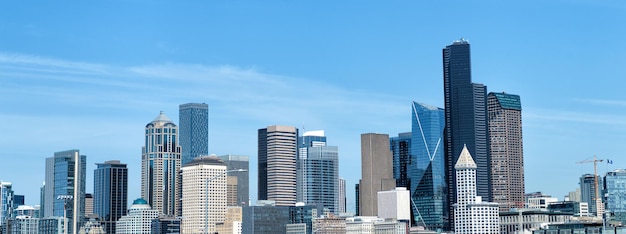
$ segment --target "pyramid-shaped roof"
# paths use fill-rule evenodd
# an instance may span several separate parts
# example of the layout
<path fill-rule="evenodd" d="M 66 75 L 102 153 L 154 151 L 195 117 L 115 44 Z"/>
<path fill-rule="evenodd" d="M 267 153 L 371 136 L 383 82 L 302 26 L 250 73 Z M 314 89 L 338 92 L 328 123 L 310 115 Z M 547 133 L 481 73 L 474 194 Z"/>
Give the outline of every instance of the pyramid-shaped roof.
<path fill-rule="evenodd" d="M 463 148 L 459 157 L 455 165 L 455 169 L 459 170 L 462 169 L 475 169 L 478 167 L 477 166 L 469 152 L 465 144 Z"/>

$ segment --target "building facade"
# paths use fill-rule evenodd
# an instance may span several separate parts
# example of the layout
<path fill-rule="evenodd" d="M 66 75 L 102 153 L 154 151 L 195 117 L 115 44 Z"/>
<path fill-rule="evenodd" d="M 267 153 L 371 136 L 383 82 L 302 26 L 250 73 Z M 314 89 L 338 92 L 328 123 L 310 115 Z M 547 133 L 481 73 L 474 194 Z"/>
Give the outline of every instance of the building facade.
<path fill-rule="evenodd" d="M 589 213 L 598 217 L 601 217 L 604 212 L 604 204 L 602 203 L 603 185 L 603 178 L 592 174 L 585 174 L 580 177 L 581 201 L 589 204 Z M 598 185 L 596 188 L 596 184 Z"/>
<path fill-rule="evenodd" d="M 182 182 L 183 186 L 182 203 L 182 215 L 184 218 L 182 221 L 182 231 L 185 233 L 194 233 L 200 230 L 207 233 L 214 233 L 216 230 L 216 224 L 224 222 L 227 204 L 227 166 L 223 161 L 215 156 L 201 156 L 184 165 L 182 169 Z"/>
<path fill-rule="evenodd" d="M 346 181 L 345 179 L 340 177 L 339 180 L 339 208 L 338 212 L 341 213 L 346 213 L 347 211 L 346 206 L 347 206 L 346 187 Z"/>
<path fill-rule="evenodd" d="M 393 167 L 389 136 L 386 134 L 366 133 L 361 135 L 361 171 L 362 175 L 358 187 L 358 215 L 363 216 L 374 216 L 378 215 L 377 199 L 378 201 L 377 193 L 380 191 L 394 190 L 396 182 L 393 176 Z"/>
<path fill-rule="evenodd" d="M 38 234 L 61 234 L 70 233 L 65 230 L 67 219 L 65 219 L 61 216 L 62 217 L 52 216 L 48 216 L 50 217 L 41 218 L 39 222 L 39 228 Z M 69 222 L 68 225 L 69 227 Z"/>
<path fill-rule="evenodd" d="M 0 181 L 0 231 L 5 230 L 8 220 L 12 219 L 13 207 L 13 203 L 14 193 L 12 189 L 12 183 L 8 182 Z"/>
<path fill-rule="evenodd" d="M 99 219 L 106 233 L 114 234 L 116 229 L 115 224 L 121 217 L 127 214 L 128 192 L 128 172 L 127 165 L 122 163 L 118 160 L 113 160 L 111 161 L 106 161 L 103 163 L 96 163 L 96 168 L 94 171 L 94 198 L 93 207 L 94 213 Z"/>
<path fill-rule="evenodd" d="M 236 177 L 236 191 L 229 190 L 228 193 L 233 193 L 234 191 L 234 196 L 236 196 L 236 199 L 234 203 L 228 203 L 228 206 L 245 206 L 249 205 L 250 196 L 249 193 L 249 156 L 239 155 L 224 155 L 218 157 L 225 162 L 229 171 L 236 170 L 246 170 L 244 171 L 234 171 L 229 173 L 228 176 L 232 176 Z M 233 195 L 229 195 L 230 198 Z"/>
<path fill-rule="evenodd" d="M 203 155 L 208 155 L 208 139 L 209 123 L 208 104 L 202 103 L 188 103 L 179 105 L 179 125 L 180 135 L 179 133 L 180 145 L 182 148 L 182 165 L 192 161 L 196 157 Z"/>
<path fill-rule="evenodd" d="M 116 233 L 151 233 L 151 225 L 153 220 L 159 217 L 160 210 L 152 209 L 146 200 L 140 198 L 135 200 L 128 210 L 128 214 L 122 217 L 117 221 L 116 228 Z"/>
<path fill-rule="evenodd" d="M 410 175 L 409 175 L 411 152 L 411 132 L 404 132 L 406 133 L 401 133 L 396 137 L 390 137 L 390 150 L 392 151 L 393 163 L 393 175 L 396 182 L 396 187 L 404 187 L 410 190 Z"/>
<path fill-rule="evenodd" d="M 179 211 L 180 187 L 178 175 L 181 165 L 181 149 L 178 138 L 179 134 L 178 128 L 162 111 L 154 120 L 146 125 L 145 130 L 145 145 L 142 149 L 142 156 L 141 193 L 142 197 L 146 199 L 152 208 L 161 212 L 161 214 L 173 216 L 178 215 Z"/>
<path fill-rule="evenodd" d="M 493 202 L 497 202 L 502 210 L 523 207 L 525 190 L 524 183 L 523 142 L 522 137 L 522 112 L 521 103 L 519 95 L 492 92 L 488 94 L 488 107 L 489 127 L 491 166 L 491 182 Z"/>
<path fill-rule="evenodd" d="M 605 210 L 608 214 L 610 223 L 626 225 L 626 170 L 620 169 L 608 172 L 604 178 L 604 184 Z"/>
<path fill-rule="evenodd" d="M 386 191 L 382 191 L 378 192 L 378 217 L 389 220 L 403 221 L 410 224 L 411 216 L 410 192 L 406 188 L 402 187 L 398 187 L 393 190 Z"/>
<path fill-rule="evenodd" d="M 339 191 L 338 150 L 337 146 L 327 146 L 324 131 L 310 131 L 305 133 L 299 139 L 297 166 L 297 202 L 302 202 L 306 204 L 312 204 L 321 205 L 333 213 L 339 213 Z"/>
<path fill-rule="evenodd" d="M 242 234 L 267 234 L 286 233 L 286 225 L 290 223 L 290 207 L 284 206 L 249 206 L 243 207 L 243 213 Z"/>
<path fill-rule="evenodd" d="M 295 206 L 297 193 L 296 180 L 296 169 L 298 129 L 290 126 L 278 126 L 274 125 L 258 130 L 258 200 L 274 200 L 277 206 Z"/>
<path fill-rule="evenodd" d="M 475 233 L 492 234 L 496 234 L 500 231 L 498 203 L 483 202 L 481 197 L 477 195 L 476 184 L 476 174 L 477 164 L 474 162 L 468 149 L 464 147 L 455 165 L 457 181 L 457 202 L 454 206 L 454 233 L 461 234 L 471 234 Z"/>
<path fill-rule="evenodd" d="M 486 200 L 491 200 L 491 180 L 487 111 L 487 100 L 486 85 L 472 83 L 471 77 L 470 50 L 470 45 L 468 41 L 461 39 L 443 49 L 443 67 L 445 112 L 444 145 L 446 180 L 448 187 L 448 204 L 453 204 L 457 202 L 456 181 L 454 166 L 462 149 L 466 146 L 477 164 L 477 195 L 482 197 Z M 450 220 L 454 218 L 452 205 L 448 216 Z"/>
<path fill-rule="evenodd" d="M 412 102 L 412 129 L 411 154 L 409 170 L 410 186 L 411 198 L 414 203 L 412 222 L 431 230 L 441 230 L 448 226 L 447 211 L 447 201 L 445 191 L 446 187 L 445 174 L 445 167 L 443 140 L 443 135 L 445 120 L 445 114 L 444 109 L 422 103 Z"/>
<path fill-rule="evenodd" d="M 66 217 L 69 219 L 67 228 L 69 233 L 77 233 L 85 216 L 85 197 L 86 175 L 86 155 L 80 155 L 80 151 L 76 149 L 58 152 L 54 152 L 54 156 L 46 159 L 46 188 L 44 192 L 47 213 L 44 214 L 45 218 L 53 216 L 60 217 Z"/>
<path fill-rule="evenodd" d="M 180 234 L 181 232 L 181 219 L 169 216 L 163 216 L 156 219 L 153 219 L 151 225 L 151 234 Z"/>
<path fill-rule="evenodd" d="M 243 221 L 242 212 L 242 207 L 238 206 L 229 206 L 231 207 L 227 207 L 226 216 L 226 217 L 223 223 L 218 223 L 217 226 L 217 232 L 219 233 L 232 234 L 241 234 L 242 232 L 242 219 Z"/>
<path fill-rule="evenodd" d="M 39 218 L 34 217 L 30 216 L 18 216 L 13 219 L 6 221 L 11 224 L 7 226 L 10 227 L 9 232 L 4 232 L 6 233 L 21 234 L 37 234 L 39 230 Z"/>

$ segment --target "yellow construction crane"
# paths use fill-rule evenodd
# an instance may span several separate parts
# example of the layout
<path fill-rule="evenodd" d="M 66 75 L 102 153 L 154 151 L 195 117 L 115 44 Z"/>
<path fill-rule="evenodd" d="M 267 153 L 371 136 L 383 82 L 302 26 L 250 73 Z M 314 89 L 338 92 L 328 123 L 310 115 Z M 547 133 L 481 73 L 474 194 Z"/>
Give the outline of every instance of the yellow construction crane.
<path fill-rule="evenodd" d="M 593 161 L 594 167 L 594 177 L 595 193 L 596 213 L 596 217 L 602 217 L 603 210 L 601 207 L 602 205 L 601 200 L 599 196 L 598 177 L 597 170 L 597 164 L 598 162 L 602 162 L 605 160 L 601 159 L 597 159 L 595 155 L 594 155 L 592 160 L 585 160 L 577 162 L 579 164 L 588 163 L 592 163 Z"/>

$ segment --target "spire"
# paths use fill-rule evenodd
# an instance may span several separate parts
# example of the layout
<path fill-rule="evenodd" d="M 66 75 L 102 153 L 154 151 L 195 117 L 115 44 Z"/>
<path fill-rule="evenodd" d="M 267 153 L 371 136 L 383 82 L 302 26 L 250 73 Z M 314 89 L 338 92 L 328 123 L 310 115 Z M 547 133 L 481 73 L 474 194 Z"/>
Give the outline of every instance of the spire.
<path fill-rule="evenodd" d="M 158 115 L 152 122 L 166 122 L 173 123 L 173 121 L 166 116 L 163 111 L 160 111 L 159 117 Z"/>
<path fill-rule="evenodd" d="M 465 144 L 463 148 L 459 157 L 455 165 L 455 169 L 457 170 L 466 169 L 474 169 L 478 168 L 471 156 Z"/>

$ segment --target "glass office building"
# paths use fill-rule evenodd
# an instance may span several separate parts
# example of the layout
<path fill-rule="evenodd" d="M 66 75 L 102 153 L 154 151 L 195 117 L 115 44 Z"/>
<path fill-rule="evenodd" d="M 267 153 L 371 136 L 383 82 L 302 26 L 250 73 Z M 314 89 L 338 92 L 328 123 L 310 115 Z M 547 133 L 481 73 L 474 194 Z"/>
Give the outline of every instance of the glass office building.
<path fill-rule="evenodd" d="M 115 233 L 115 224 L 119 218 L 127 214 L 128 192 L 128 172 L 127 165 L 120 162 L 120 161 L 115 160 L 96 164 L 97 167 L 94 171 L 94 212 L 98 217 L 106 233 Z"/>
<path fill-rule="evenodd" d="M 611 217 L 608 217 L 610 222 L 621 222 L 622 224 L 626 224 L 626 170 L 622 169 L 608 172 L 604 178 L 605 207 L 605 211 Z"/>
<path fill-rule="evenodd" d="M 443 49 L 443 70 L 445 115 L 444 144 L 446 183 L 448 187 L 448 199 L 449 219 L 454 219 L 452 204 L 456 203 L 456 180 L 454 166 L 464 146 L 466 146 L 477 165 L 477 195 L 486 201 L 491 201 L 491 182 L 487 110 L 487 98 L 486 85 L 471 82 L 470 43 L 462 38 L 454 42 Z"/>
<path fill-rule="evenodd" d="M 202 103 L 187 103 L 179 106 L 179 115 L 180 145 L 182 148 L 182 166 L 191 161 L 196 157 L 202 155 L 208 155 L 208 104 Z"/>
<path fill-rule="evenodd" d="M 46 182 L 50 181 L 52 183 L 46 183 L 46 186 L 51 185 L 45 196 L 46 201 L 51 201 L 52 214 L 49 216 L 64 217 L 64 213 L 69 220 L 67 229 L 69 233 L 77 232 L 80 228 L 85 215 L 85 197 L 86 175 L 86 155 L 80 155 L 79 150 L 66 150 L 68 151 L 55 152 L 53 157 L 47 159 L 46 164 Z M 64 196 L 67 199 L 59 199 Z"/>
<path fill-rule="evenodd" d="M 446 207 L 445 191 L 446 183 L 445 179 L 443 145 L 443 132 L 445 121 L 444 109 L 424 104 L 412 102 L 412 127 L 411 156 L 409 170 L 411 198 L 415 206 L 413 206 L 413 216 L 417 218 L 412 221 L 418 225 L 423 225 L 432 230 L 443 229 L 446 224 L 445 214 L 447 214 L 445 207 Z"/>
<path fill-rule="evenodd" d="M 403 187 L 409 189 L 410 187 L 410 178 L 408 172 L 410 162 L 411 136 L 411 132 L 404 133 L 400 133 L 397 137 L 390 137 L 390 145 L 392 153 L 393 159 L 393 174 L 396 181 L 396 187 Z"/>
<path fill-rule="evenodd" d="M 308 205 L 313 204 L 321 205 L 326 208 L 331 212 L 337 214 L 339 210 L 339 184 L 338 161 L 338 148 L 335 146 L 326 146 L 326 138 L 323 131 L 311 131 L 305 133 L 299 139 L 299 149 L 297 164 L 297 201 L 302 202 Z"/>

